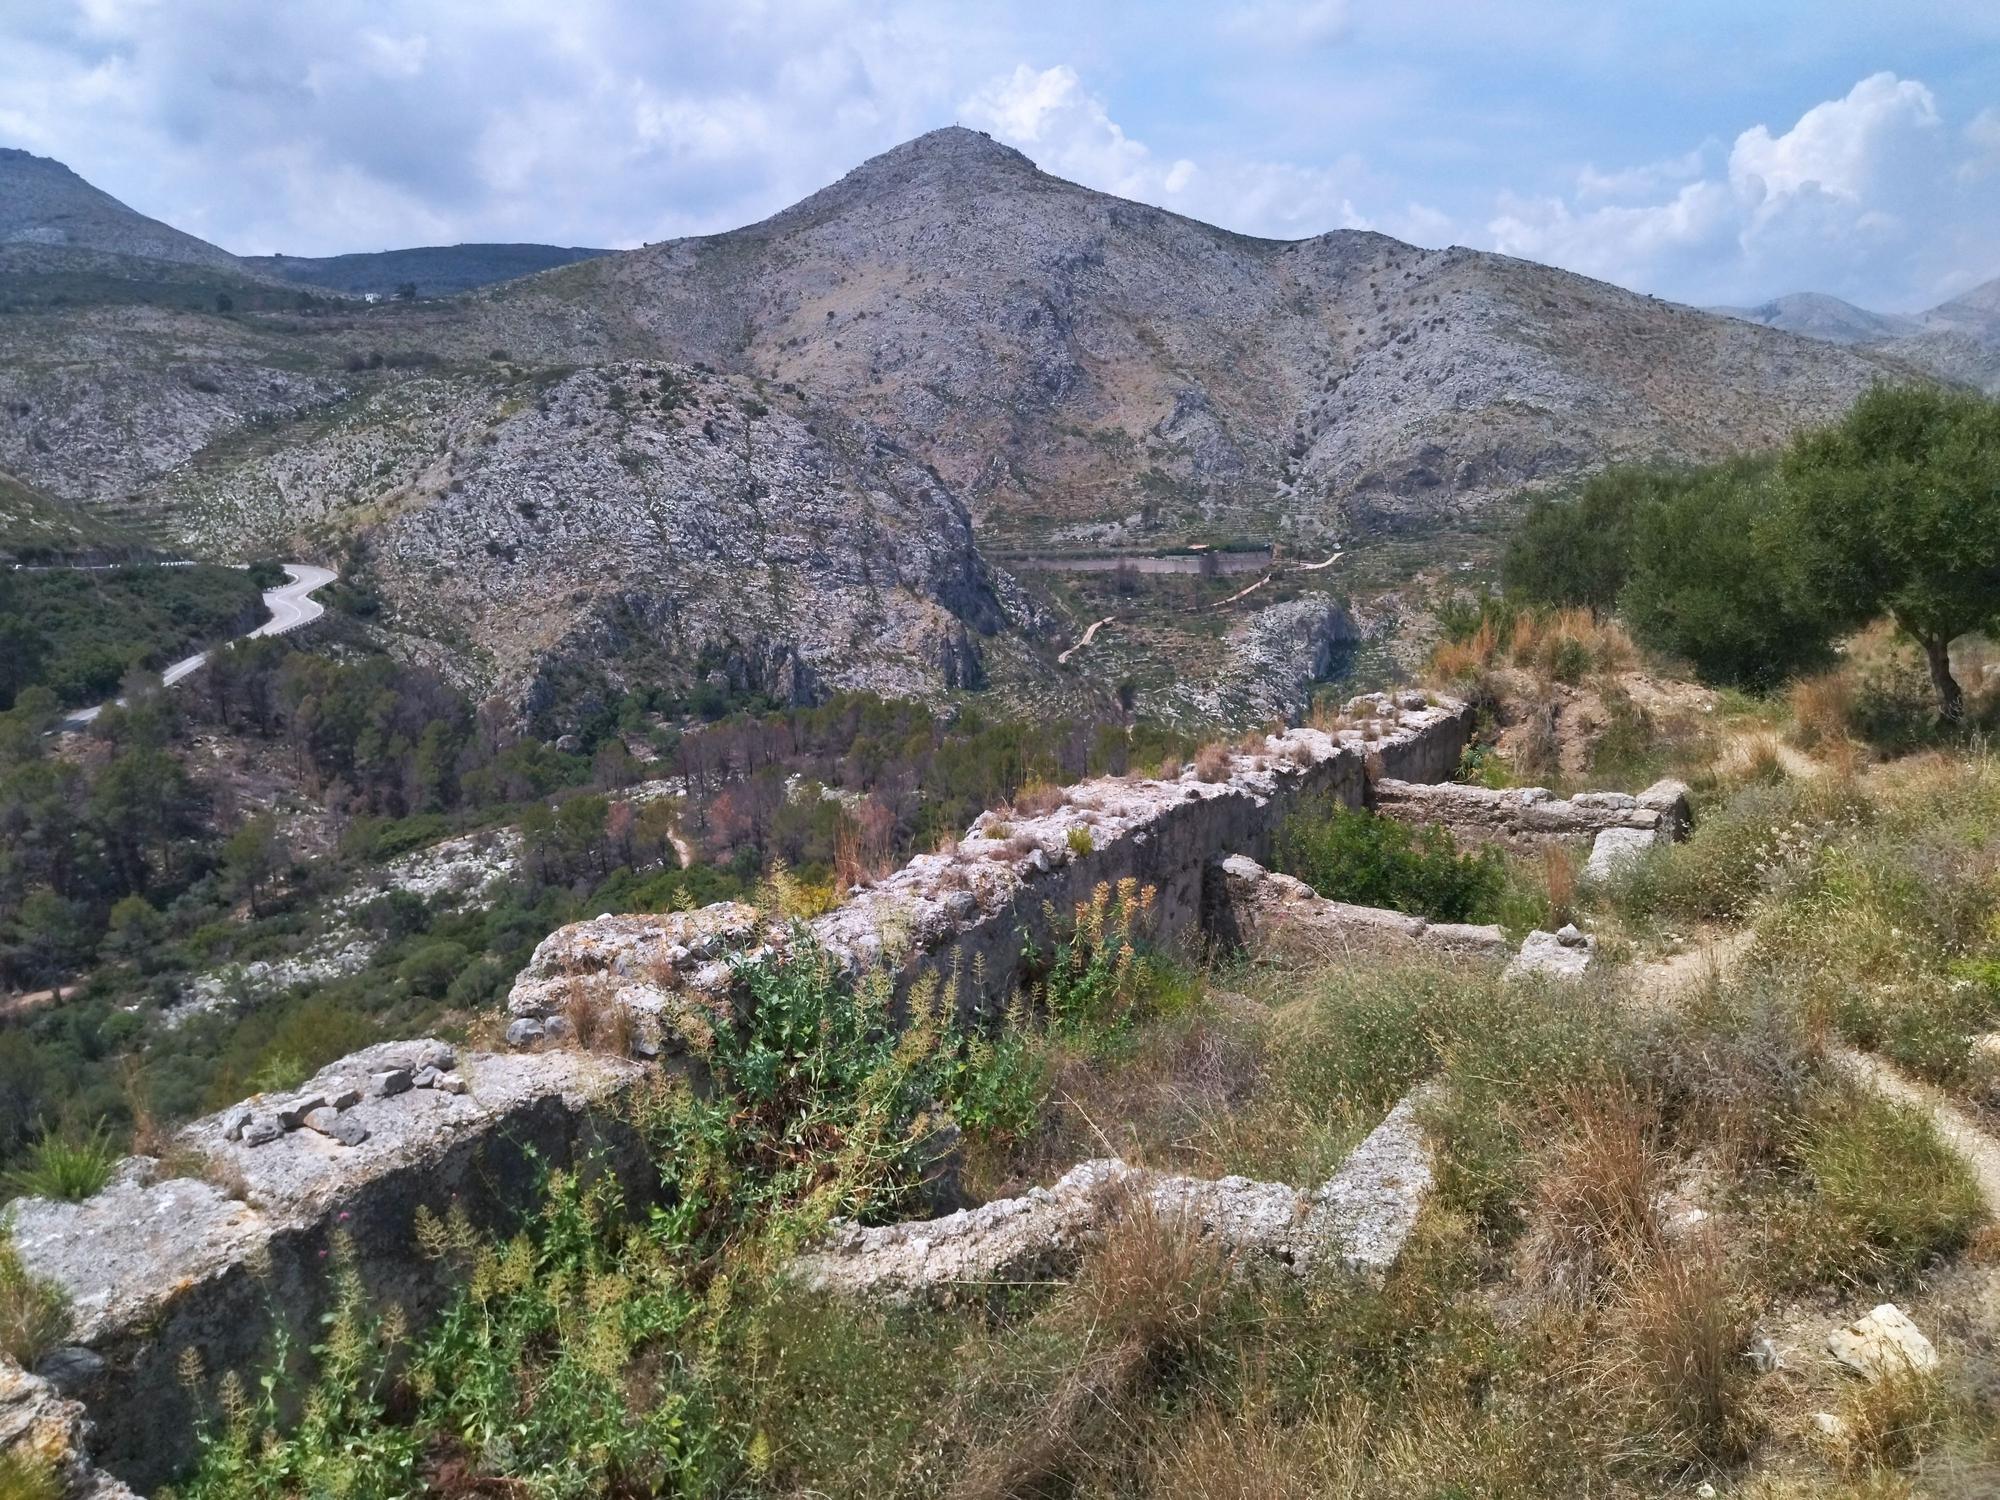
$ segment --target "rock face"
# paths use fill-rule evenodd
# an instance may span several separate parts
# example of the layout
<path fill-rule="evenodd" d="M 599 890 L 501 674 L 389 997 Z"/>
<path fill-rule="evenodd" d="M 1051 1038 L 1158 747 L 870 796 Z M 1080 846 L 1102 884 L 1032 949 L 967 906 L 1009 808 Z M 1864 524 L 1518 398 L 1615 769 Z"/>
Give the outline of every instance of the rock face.
<path fill-rule="evenodd" d="M 813 1289 L 905 1301 L 986 1300 L 998 1286 L 1067 1275 L 1087 1246 L 1136 1205 L 1217 1245 L 1243 1268 L 1280 1268 L 1301 1276 L 1339 1268 L 1377 1280 L 1392 1266 L 1414 1226 L 1432 1181 L 1429 1153 L 1416 1119 L 1418 1100 L 1413 1096 L 1397 1106 L 1326 1183 L 1311 1192 L 1235 1176 L 1212 1180 L 1151 1173 L 1114 1159 L 1087 1160 L 1064 1175 L 1053 1187 L 936 1218 L 877 1227 L 841 1226 L 820 1249 L 799 1257 L 791 1273 Z"/>
<path fill-rule="evenodd" d="M 874 431 L 785 393 L 687 368 L 631 361 L 545 378 L 520 369 L 439 375 L 380 388 L 295 444 L 246 459 L 232 453 L 174 475 L 167 504 L 214 548 L 281 537 L 307 519 L 332 530 L 364 530 L 371 578 L 402 624 L 432 638 L 475 642 L 476 657 L 458 653 L 457 673 L 536 712 L 637 684 L 688 691 L 715 673 L 730 689 L 803 705 L 838 687 L 919 696 L 985 682 L 984 642 L 1001 631 L 1039 629 L 1038 617 L 979 555 L 964 506 L 937 475 Z"/>
<path fill-rule="evenodd" d="M 108 1189 L 79 1204 L 19 1199 L 8 1209 L 11 1238 L 26 1269 L 60 1286 L 72 1301 L 75 1341 L 105 1364 L 79 1393 L 98 1428 L 97 1460 L 132 1485 L 160 1483 L 193 1456 L 193 1408 L 176 1372 L 183 1351 L 196 1349 L 210 1372 L 254 1369 L 268 1354 L 274 1315 L 289 1326 L 296 1346 L 311 1344 L 328 1289 L 326 1259 L 345 1243 L 373 1293 L 421 1318 L 435 1310 L 452 1274 L 416 1251 L 413 1222 L 419 1205 L 441 1215 L 455 1207 L 486 1228 L 510 1227 L 535 1201 L 545 1167 L 570 1165 L 597 1149 L 640 1203 L 652 1187 L 618 1105 L 642 1071 L 633 1063 L 582 1053 L 459 1056 L 463 1093 L 439 1087 L 368 1091 L 374 1077 L 429 1066 L 444 1044 L 416 1042 L 377 1045 L 330 1066 L 300 1091 L 300 1098 L 365 1094 L 340 1114 L 368 1131 L 351 1146 L 309 1129 L 282 1130 L 262 1140 L 230 1135 L 230 1110 L 187 1126 L 176 1143 L 203 1164 L 204 1177 L 157 1177 L 158 1163 L 131 1158 Z"/>

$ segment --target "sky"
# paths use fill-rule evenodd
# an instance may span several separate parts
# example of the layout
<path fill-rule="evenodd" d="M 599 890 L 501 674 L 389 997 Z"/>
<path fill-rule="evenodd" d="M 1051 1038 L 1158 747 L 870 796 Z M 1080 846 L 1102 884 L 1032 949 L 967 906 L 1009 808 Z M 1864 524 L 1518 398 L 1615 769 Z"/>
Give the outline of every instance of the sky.
<path fill-rule="evenodd" d="M 1248 233 L 1286 238 L 1364 226 L 1427 246 L 1460 244 L 1520 255 L 1694 304 L 1750 304 L 1788 291 L 1822 290 L 1883 311 L 1917 311 L 2000 273 L 2000 0 L 1649 0 L 1064 0 L 784 0 L 7 0 L 0 8 L 0 143 L 55 157 L 131 206 L 239 253 L 323 254 L 480 239 L 620 247 L 755 222 L 901 140 L 952 122 L 987 130 L 1059 175 Z"/>

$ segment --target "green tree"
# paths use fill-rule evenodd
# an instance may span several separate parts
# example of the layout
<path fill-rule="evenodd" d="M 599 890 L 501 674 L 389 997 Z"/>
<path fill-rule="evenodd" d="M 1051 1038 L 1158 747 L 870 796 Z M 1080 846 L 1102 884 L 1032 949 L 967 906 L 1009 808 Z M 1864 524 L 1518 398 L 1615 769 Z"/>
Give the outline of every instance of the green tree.
<path fill-rule="evenodd" d="M 1963 717 L 1963 693 L 1950 668 L 1949 645 L 1960 635 L 1992 627 L 2000 617 L 2000 403 L 1971 394 L 1921 387 L 1878 387 L 1863 398 L 1840 424 L 1796 441 L 1784 460 L 1788 530 L 1799 552 L 1807 587 L 1854 624 L 1884 613 L 1924 651 L 1940 717 L 1949 723 Z"/>
<path fill-rule="evenodd" d="M 1530 502 L 1502 559 L 1505 589 L 1532 603 L 1565 607 L 1587 607 L 1600 614 L 1610 611 L 1628 578 L 1634 534 L 1640 517 L 1653 506 L 1686 488 L 1693 475 L 1654 467 L 1615 466 L 1590 477 L 1574 495 L 1562 497 L 1539 496 Z"/>
<path fill-rule="evenodd" d="M 1812 590 L 1800 586 L 1794 549 L 1789 545 L 1772 467 L 1768 461 L 1746 460 L 1693 473 L 1637 515 L 1630 544 L 1630 577 L 1619 597 L 1620 610 L 1636 638 L 1651 648 L 1689 660 L 1702 678 L 1765 688 L 1825 658 L 1839 620 Z"/>
<path fill-rule="evenodd" d="M 224 844 L 221 853 L 223 865 L 232 886 L 247 895 L 253 915 L 260 914 L 259 894 L 289 863 L 290 857 L 273 814 L 266 812 L 249 818 L 235 830 Z"/>
<path fill-rule="evenodd" d="M 147 957 L 156 950 L 165 932 L 165 921 L 160 912 L 141 895 L 129 895 L 116 902 L 109 912 L 106 935 L 101 946 L 106 955 L 143 966 Z"/>

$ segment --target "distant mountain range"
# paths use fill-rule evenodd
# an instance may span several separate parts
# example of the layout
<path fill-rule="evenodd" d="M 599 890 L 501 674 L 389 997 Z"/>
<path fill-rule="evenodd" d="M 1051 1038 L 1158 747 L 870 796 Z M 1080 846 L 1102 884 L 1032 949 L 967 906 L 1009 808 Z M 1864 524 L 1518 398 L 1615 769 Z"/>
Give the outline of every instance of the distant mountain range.
<path fill-rule="evenodd" d="M 313 258 L 280 255 L 243 258 L 241 264 L 255 272 L 330 291 L 392 297 L 407 288 L 419 297 L 452 296 L 496 283 L 611 253 L 607 250 L 512 243 L 469 243 L 445 247 L 429 247 Z"/>
<path fill-rule="evenodd" d="M 422 297 L 448 296 L 608 253 L 604 250 L 524 244 L 466 244 L 318 257 L 266 256 L 242 257 L 140 214 L 93 186 L 59 162 L 14 149 L 0 148 L 0 251 L 15 251 L 8 263 L 20 264 L 20 252 L 30 247 L 139 261 L 163 262 L 241 276 L 247 280 L 292 283 L 338 293 L 393 296 L 406 286 Z"/>
<path fill-rule="evenodd" d="M 1343 230 L 1298 241 L 1259 240 L 1078 186 L 979 133 L 952 127 L 905 142 L 761 224 L 619 253 L 483 246 L 306 261 L 239 258 L 126 209 L 52 161 L 0 154 L 0 427 L 0 467 L 44 494 L 202 555 L 286 548 L 332 557 L 381 598 L 403 648 L 539 713 L 584 682 L 713 680 L 800 699 L 843 684 L 907 692 L 992 681 L 1038 701 L 1076 688 L 1040 643 L 1047 615 L 1032 593 L 987 561 L 990 550 L 1274 541 L 1299 552 L 1486 526 L 1522 487 L 1558 484 L 1616 459 L 1700 461 L 1779 443 L 1800 426 L 1832 420 L 1876 380 L 1920 378 L 1907 357 L 1716 316 L 1527 261 Z M 1184 656 L 1157 668 L 1158 693 L 1214 709 L 1196 679 L 1279 650 L 1312 662 L 1333 597 L 1274 588 L 1242 606 L 1224 639 L 1189 626 Z"/>
<path fill-rule="evenodd" d="M 1794 293 L 1751 308 L 1718 307 L 1709 310 L 1764 326 L 1887 355 L 1947 379 L 2000 395 L 2000 278 L 1992 279 L 1953 299 L 1914 316 L 1873 313 L 1836 297 L 1817 293 Z"/>

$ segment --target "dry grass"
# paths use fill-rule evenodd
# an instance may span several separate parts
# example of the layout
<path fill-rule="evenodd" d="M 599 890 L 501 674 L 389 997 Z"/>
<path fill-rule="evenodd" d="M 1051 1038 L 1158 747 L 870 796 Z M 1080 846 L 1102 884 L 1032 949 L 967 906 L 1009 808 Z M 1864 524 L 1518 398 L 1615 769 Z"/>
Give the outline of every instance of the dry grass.
<path fill-rule="evenodd" d="M 1558 924 L 1570 921 L 1573 915 L 1579 879 L 1576 853 L 1564 844 L 1550 843 L 1543 846 L 1540 857 L 1542 882 L 1548 902 L 1550 921 Z"/>
<path fill-rule="evenodd" d="M 1098 1461 L 1106 1445 L 1093 1439 L 1105 1425 L 1121 1426 L 1123 1412 L 1212 1337 L 1233 1295 L 1229 1263 L 1194 1222 L 1158 1213 L 1144 1197 L 1131 1197 L 1121 1206 L 1113 1228 L 1086 1261 L 1054 1317 L 1081 1347 L 1065 1373 L 1013 1432 L 973 1452 L 951 1494 L 963 1500 L 1066 1493 L 1077 1475 Z"/>
<path fill-rule="evenodd" d="M 1631 1437 L 1631 1457 L 1651 1469 L 1666 1469 L 1732 1462 L 1746 1454 L 1752 1433 L 1747 1401 L 1755 1374 L 1742 1353 L 1755 1327 L 1750 1304 L 1715 1238 L 1706 1235 L 1664 1246 L 1620 1281 L 1608 1310 L 1600 1372 L 1608 1399 L 1625 1414 Z"/>
<path fill-rule="evenodd" d="M 1804 749 L 1813 750 L 1847 743 L 1852 730 L 1856 691 L 1852 673 L 1844 667 L 1797 680 L 1788 694 L 1793 740 Z"/>
<path fill-rule="evenodd" d="M 1570 1090 L 1563 1108 L 1569 1125 L 1547 1151 L 1537 1185 L 1534 1225 L 1523 1255 L 1529 1281 L 1563 1300 L 1586 1301 L 1610 1278 L 1661 1249 L 1662 1240 L 1654 1205 L 1666 1184 L 1666 1157 L 1659 1145 L 1658 1112 L 1626 1086 L 1610 1085 Z"/>
<path fill-rule="evenodd" d="M 1009 810 L 1014 816 L 1028 818 L 1043 816 L 1063 806 L 1066 799 L 1065 789 L 1047 782 L 1036 781 L 1026 785 L 1013 797 Z"/>
<path fill-rule="evenodd" d="M 1220 743 L 1212 743 L 1199 748 L 1194 759 L 1194 768 L 1198 779 L 1205 783 L 1217 783 L 1227 780 L 1231 773 L 1232 756 L 1229 747 Z"/>
<path fill-rule="evenodd" d="M 1947 1402 L 1940 1382 L 1931 1375 L 1911 1371 L 1857 1383 L 1848 1390 L 1838 1413 L 1844 1428 L 1833 1447 L 1839 1464 L 1852 1473 L 1908 1468 L 1933 1447 L 1948 1419 Z"/>
<path fill-rule="evenodd" d="M 578 1048 L 629 1058 L 636 1035 L 633 1012 L 614 998 L 580 984 L 572 983 L 564 1000 L 563 1015 L 570 1025 L 575 1044 Z"/>

